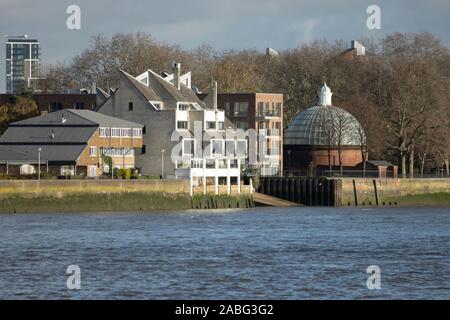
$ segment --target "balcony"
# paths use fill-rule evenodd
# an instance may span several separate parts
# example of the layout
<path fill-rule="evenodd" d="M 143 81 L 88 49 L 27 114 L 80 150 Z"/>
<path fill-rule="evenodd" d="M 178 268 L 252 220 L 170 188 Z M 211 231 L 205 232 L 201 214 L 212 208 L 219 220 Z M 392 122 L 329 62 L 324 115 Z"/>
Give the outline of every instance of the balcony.
<path fill-rule="evenodd" d="M 280 137 L 281 135 L 281 130 L 279 129 L 259 129 L 259 135 L 265 135 L 267 137 Z"/>

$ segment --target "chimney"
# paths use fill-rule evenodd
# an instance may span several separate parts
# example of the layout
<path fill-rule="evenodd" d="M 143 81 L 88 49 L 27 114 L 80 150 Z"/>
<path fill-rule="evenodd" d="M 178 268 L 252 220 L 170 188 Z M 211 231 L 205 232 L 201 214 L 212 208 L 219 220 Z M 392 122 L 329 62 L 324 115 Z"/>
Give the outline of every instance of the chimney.
<path fill-rule="evenodd" d="M 173 74 L 174 84 L 177 88 L 179 91 L 181 88 L 180 76 L 181 68 L 181 64 L 175 61 L 174 60 L 172 70 Z"/>
<path fill-rule="evenodd" d="M 216 110 L 218 109 L 217 98 L 217 81 L 214 81 L 213 79 L 212 84 L 213 107 L 215 111 Z"/>
<path fill-rule="evenodd" d="M 362 44 L 355 40 L 352 40 L 351 43 L 351 49 L 356 49 L 356 54 L 357 56 L 361 56 L 365 55 L 365 48 Z"/>

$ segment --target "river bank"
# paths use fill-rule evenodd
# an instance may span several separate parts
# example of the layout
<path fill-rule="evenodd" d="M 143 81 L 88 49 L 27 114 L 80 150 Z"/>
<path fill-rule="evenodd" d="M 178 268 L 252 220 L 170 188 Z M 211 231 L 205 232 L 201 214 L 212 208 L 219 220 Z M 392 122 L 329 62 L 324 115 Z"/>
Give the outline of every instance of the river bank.
<path fill-rule="evenodd" d="M 120 211 L 127 212 L 165 210 L 213 209 L 226 208 L 249 208 L 254 206 L 250 193 L 244 187 L 239 195 L 234 187 L 231 195 L 223 194 L 214 195 L 209 189 L 207 195 L 195 194 L 192 198 L 189 193 L 189 183 L 182 180 L 114 180 L 52 181 L 48 181 L 0 181 L 0 213 L 81 212 L 109 212 Z"/>

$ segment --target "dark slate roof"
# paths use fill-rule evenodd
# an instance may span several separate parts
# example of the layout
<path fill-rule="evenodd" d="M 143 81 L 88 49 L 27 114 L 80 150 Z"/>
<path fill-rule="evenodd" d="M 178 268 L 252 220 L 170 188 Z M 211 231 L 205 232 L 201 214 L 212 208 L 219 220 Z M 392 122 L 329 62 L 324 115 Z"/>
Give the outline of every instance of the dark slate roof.
<path fill-rule="evenodd" d="M 82 118 L 92 122 L 101 126 L 127 127 L 137 127 L 141 128 L 143 125 L 133 122 L 110 116 L 100 113 L 89 110 L 68 110 Z"/>
<path fill-rule="evenodd" d="M 56 126 L 61 127 L 86 126 L 94 126 L 92 127 L 105 126 L 130 127 L 142 127 L 142 125 L 132 122 L 102 114 L 89 110 L 83 110 L 65 109 L 20 121 L 10 124 L 10 127 L 20 127 L 37 126 L 52 127 Z M 61 121 L 64 117 L 65 122 Z"/>
<path fill-rule="evenodd" d="M 87 143 L 90 138 L 96 131 L 98 127 L 62 127 L 60 126 L 52 127 L 32 126 L 26 127 L 10 126 L 0 138 L 0 144 L 30 144 L 43 143 L 48 144 Z M 53 138 L 51 137 L 53 132 Z"/>
<path fill-rule="evenodd" d="M 48 161 L 59 162 L 72 162 L 77 160 L 87 145 L 0 145 L 0 162 L 10 161 L 8 162 L 31 163 L 38 163 L 38 154 L 37 149 L 41 146 L 41 161 L 44 162 Z"/>

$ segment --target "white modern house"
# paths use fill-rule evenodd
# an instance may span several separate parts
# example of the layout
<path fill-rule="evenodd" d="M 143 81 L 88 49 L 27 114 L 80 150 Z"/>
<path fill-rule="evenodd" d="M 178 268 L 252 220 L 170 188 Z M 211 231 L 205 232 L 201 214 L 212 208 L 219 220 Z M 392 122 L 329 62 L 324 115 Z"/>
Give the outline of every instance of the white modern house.
<path fill-rule="evenodd" d="M 238 132 L 231 122 L 226 119 L 224 111 L 217 109 L 217 84 L 212 84 L 210 89 L 213 97 L 211 102 L 202 102 L 191 89 L 191 74 L 180 75 L 181 67 L 179 63 L 173 63 L 173 74 L 165 74 L 159 75 L 150 69 L 135 77 L 121 70 L 119 87 L 111 93 L 97 109 L 98 112 L 142 124 L 143 128 L 143 147 L 136 155 L 136 167 L 145 175 L 160 175 L 165 178 L 180 179 L 190 179 L 192 188 L 203 183 L 205 193 L 207 184 L 215 184 L 215 192 L 219 191 L 219 180 L 226 181 L 230 193 L 231 183 L 240 186 L 241 178 L 241 165 L 247 159 L 247 139 L 242 132 Z"/>

